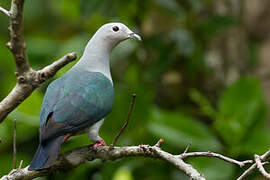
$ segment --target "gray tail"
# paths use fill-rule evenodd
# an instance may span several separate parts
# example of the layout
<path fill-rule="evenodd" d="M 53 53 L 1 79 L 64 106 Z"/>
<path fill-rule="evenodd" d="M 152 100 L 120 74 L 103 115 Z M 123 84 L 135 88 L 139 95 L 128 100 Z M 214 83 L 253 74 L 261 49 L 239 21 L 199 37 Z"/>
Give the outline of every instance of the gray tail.
<path fill-rule="evenodd" d="M 59 136 L 59 137 L 47 141 L 47 142 L 39 144 L 38 148 L 36 152 L 28 169 L 29 170 L 40 170 L 48 168 L 54 164 L 57 158 L 62 141 L 64 137 L 65 136 Z"/>

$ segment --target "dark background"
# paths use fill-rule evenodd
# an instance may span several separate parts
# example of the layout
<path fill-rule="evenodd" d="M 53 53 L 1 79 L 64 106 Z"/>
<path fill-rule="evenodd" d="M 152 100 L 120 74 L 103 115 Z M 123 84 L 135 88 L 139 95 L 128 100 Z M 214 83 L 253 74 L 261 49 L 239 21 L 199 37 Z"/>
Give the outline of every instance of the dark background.
<path fill-rule="evenodd" d="M 263 154 L 270 147 L 270 138 L 268 108 L 267 104 L 270 99 L 270 80 L 269 75 L 270 59 L 270 0 L 154 0 L 114 0 L 110 1 L 100 0 L 26 0 L 24 13 L 25 37 L 30 64 L 35 69 L 40 69 L 69 52 L 76 51 L 80 57 L 86 44 L 100 26 L 107 22 L 120 21 L 142 36 L 143 42 L 129 40 L 120 44 L 112 53 L 111 68 L 115 86 L 115 100 L 113 110 L 101 128 L 100 134 L 109 145 L 124 122 L 128 109 L 132 93 L 136 93 L 137 97 L 130 124 L 118 142 L 118 146 L 146 144 L 155 144 L 161 137 L 165 139 L 163 149 L 175 154 L 183 152 L 188 143 L 192 143 L 190 151 L 214 151 L 241 160 L 252 159 L 254 153 Z M 17 119 L 17 135 L 18 163 L 23 159 L 23 165 L 29 164 L 38 144 L 39 113 L 43 96 L 49 82 L 65 73 L 73 64 L 71 63 L 61 70 L 58 74 L 35 91 L 31 96 L 9 115 L 7 120 L 0 125 L 0 176 L 8 173 L 12 168 L 12 150 L 13 120 Z M 157 160 L 142 158 L 127 158 L 114 162 L 102 162 L 97 160 L 80 166 L 78 168 L 40 179 L 89 179 L 138 180 L 188 179 L 185 175 L 167 163 Z M 4 98 L 16 83 L 15 68 L 11 53 L 5 46 L 9 39 L 8 32 L 8 18 L 0 13 L 0 99 Z M 196 158 L 187 159 L 190 163 L 210 180 L 224 180 L 235 179 L 245 170 L 234 165 L 212 158 Z M 63 151 L 90 143 L 86 134 L 73 138 L 64 145 Z M 1 1 L 0 5 L 9 10 L 10 1 Z M 249 179 L 261 179 L 261 175 L 254 173 Z"/>

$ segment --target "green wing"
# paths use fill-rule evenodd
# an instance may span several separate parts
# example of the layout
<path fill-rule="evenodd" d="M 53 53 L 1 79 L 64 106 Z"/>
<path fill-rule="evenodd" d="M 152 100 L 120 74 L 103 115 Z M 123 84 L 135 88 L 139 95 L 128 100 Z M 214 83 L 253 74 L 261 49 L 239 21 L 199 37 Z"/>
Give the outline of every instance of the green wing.
<path fill-rule="evenodd" d="M 47 90 L 46 94 L 43 101 L 40 118 L 40 123 L 41 127 L 46 126 L 46 122 L 50 114 L 52 114 L 53 118 L 56 123 L 61 123 L 61 128 L 56 129 L 57 134 L 61 134 L 61 131 L 66 132 L 70 132 L 79 130 L 88 127 L 92 125 L 106 116 L 111 110 L 113 102 L 113 86 L 110 80 L 105 76 L 102 73 L 96 72 L 78 71 L 70 71 L 60 78 L 51 83 Z"/>

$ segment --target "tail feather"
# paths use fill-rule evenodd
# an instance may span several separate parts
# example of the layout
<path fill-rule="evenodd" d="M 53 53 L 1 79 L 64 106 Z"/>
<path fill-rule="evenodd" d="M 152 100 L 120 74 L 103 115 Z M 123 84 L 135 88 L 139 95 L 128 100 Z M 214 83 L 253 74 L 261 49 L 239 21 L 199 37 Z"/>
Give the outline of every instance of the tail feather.
<path fill-rule="evenodd" d="M 60 147 L 64 136 L 59 136 L 58 138 L 52 139 L 47 142 L 43 144 L 39 144 L 38 148 L 30 165 L 28 169 L 29 170 L 40 170 L 48 168 L 54 164 L 57 158 Z"/>

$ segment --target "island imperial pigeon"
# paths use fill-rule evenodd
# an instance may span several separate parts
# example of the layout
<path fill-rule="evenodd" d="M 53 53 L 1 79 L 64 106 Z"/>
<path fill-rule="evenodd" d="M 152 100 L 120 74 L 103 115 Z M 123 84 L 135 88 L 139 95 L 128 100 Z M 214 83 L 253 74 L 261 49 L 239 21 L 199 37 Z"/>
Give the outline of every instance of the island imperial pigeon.
<path fill-rule="evenodd" d="M 103 139 L 99 136 L 98 132 L 104 120 L 104 117 L 111 111 L 114 97 L 113 83 L 110 72 L 110 54 L 113 48 L 122 41 L 131 38 L 141 41 L 141 37 L 133 32 L 122 23 L 109 23 L 101 26 L 88 43 L 80 60 L 65 74 L 51 83 L 48 87 L 43 101 L 40 116 L 40 143 L 32 161 L 29 167 L 29 170 L 40 170 L 48 168 L 53 165 L 56 160 L 62 143 L 64 143 L 70 136 L 82 133 L 87 132 L 90 140 L 97 144 L 94 144 L 94 148 L 100 145 L 106 145 Z"/>

